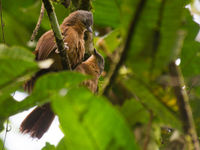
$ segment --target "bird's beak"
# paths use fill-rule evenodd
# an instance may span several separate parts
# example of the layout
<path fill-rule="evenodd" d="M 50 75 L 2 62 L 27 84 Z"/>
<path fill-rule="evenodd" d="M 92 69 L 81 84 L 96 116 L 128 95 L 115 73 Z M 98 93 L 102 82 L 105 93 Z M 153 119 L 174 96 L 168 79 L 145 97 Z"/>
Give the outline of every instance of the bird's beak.
<path fill-rule="evenodd" d="M 95 55 L 97 55 L 97 51 L 95 47 L 93 53 Z"/>
<path fill-rule="evenodd" d="M 93 31 L 92 27 L 90 26 L 88 26 L 87 29 L 87 31 L 92 33 Z"/>

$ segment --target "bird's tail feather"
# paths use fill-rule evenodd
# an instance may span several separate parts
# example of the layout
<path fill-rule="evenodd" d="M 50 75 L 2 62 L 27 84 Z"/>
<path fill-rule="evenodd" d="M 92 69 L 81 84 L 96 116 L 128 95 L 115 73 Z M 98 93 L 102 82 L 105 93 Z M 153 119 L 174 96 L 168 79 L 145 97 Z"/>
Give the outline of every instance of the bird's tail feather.
<path fill-rule="evenodd" d="M 20 131 L 23 133 L 28 133 L 32 136 L 31 137 L 40 139 L 46 131 L 47 131 L 55 117 L 55 115 L 51 109 L 49 103 L 47 103 L 40 107 L 39 106 L 37 107 L 25 118 L 20 127 Z"/>

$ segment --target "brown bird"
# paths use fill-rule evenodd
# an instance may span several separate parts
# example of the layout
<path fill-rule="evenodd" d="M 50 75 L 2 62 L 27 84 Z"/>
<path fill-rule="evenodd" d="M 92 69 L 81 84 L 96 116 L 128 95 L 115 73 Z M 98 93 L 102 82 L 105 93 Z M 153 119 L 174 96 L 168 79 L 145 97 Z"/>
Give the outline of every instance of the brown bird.
<path fill-rule="evenodd" d="M 77 64 L 81 63 L 85 53 L 84 40 L 84 34 L 86 30 L 90 32 L 92 32 L 92 28 L 91 27 L 93 23 L 93 18 L 92 13 L 87 11 L 80 10 L 72 13 L 66 18 L 64 20 L 60 27 L 62 34 L 64 38 L 64 41 L 68 47 L 68 48 L 67 52 L 69 56 L 69 60 L 71 64 L 72 68 L 74 68 Z M 61 62 L 60 55 L 58 54 L 57 47 L 54 36 L 52 30 L 49 31 L 42 35 L 37 44 L 35 54 L 36 52 L 36 60 L 43 60 L 48 58 L 52 58 L 54 59 L 54 63 L 51 67 L 52 70 L 62 70 L 63 68 Z"/>
<path fill-rule="evenodd" d="M 83 84 L 85 86 L 89 89 L 94 93 L 96 93 L 98 89 L 98 81 L 100 76 L 104 69 L 104 60 L 103 56 L 100 56 L 102 55 L 95 50 L 97 49 L 94 49 L 94 51 L 92 55 L 85 61 L 83 62 L 75 68 L 75 71 L 79 72 L 83 74 L 92 76 L 92 79 L 84 81 Z"/>
<path fill-rule="evenodd" d="M 63 39 L 68 48 L 67 47 L 67 52 L 71 66 L 73 69 L 82 62 L 85 53 L 84 40 L 84 35 L 85 31 L 92 32 L 93 17 L 91 12 L 79 10 L 72 13 L 66 18 L 64 20 L 60 27 L 63 37 Z M 52 30 L 50 30 L 43 34 L 40 38 L 36 46 L 35 55 L 36 53 L 36 61 L 43 60 L 49 58 L 53 58 L 54 62 L 49 69 L 43 69 L 37 72 L 24 86 L 25 90 L 31 93 L 35 82 L 38 77 L 48 72 L 55 71 L 63 70 L 61 61 L 61 57 L 60 57 Z M 29 133 L 33 137 L 41 138 L 43 134 L 47 131 L 55 116 L 50 108 L 50 104 L 48 103 L 42 106 L 35 109 L 25 118 L 20 127 L 20 131 L 23 133 Z"/>
<path fill-rule="evenodd" d="M 67 47 L 67 53 L 69 57 L 69 61 L 71 65 L 72 69 L 74 69 L 78 64 L 82 62 L 84 57 L 85 51 L 85 46 L 86 46 L 88 42 L 84 43 L 84 34 L 87 30 L 87 32 L 92 32 L 92 28 L 91 27 L 93 24 L 93 16 L 91 12 L 86 11 L 82 10 L 79 10 L 72 13 L 67 17 L 64 20 L 60 27 L 63 37 L 64 42 Z M 47 73 L 47 72 L 63 70 L 62 64 L 61 62 L 61 58 L 58 51 L 53 32 L 52 30 L 49 30 L 40 37 L 36 46 L 35 52 L 34 52 L 36 56 L 36 61 L 48 59 L 46 58 L 51 58 L 55 61 L 54 62 L 49 69 L 43 69 L 37 72 L 32 78 L 32 79 L 27 82 L 24 87 L 27 92 L 31 93 L 34 84 L 36 79 L 43 74 Z M 91 37 L 88 39 L 91 40 Z M 89 35 L 92 36 L 92 34 Z"/>
<path fill-rule="evenodd" d="M 51 109 L 50 107 L 50 103 L 48 103 L 40 107 L 35 108 L 25 119 L 22 123 L 20 129 L 21 132 L 24 133 L 28 133 L 33 137 L 41 138 L 43 135 L 48 129 L 54 119 L 55 115 Z M 78 65 L 74 70 L 83 74 L 90 75 L 92 78 L 83 82 L 83 85 L 87 87 L 89 89 L 94 93 L 96 93 L 98 88 L 98 81 L 101 74 L 104 69 L 104 59 L 94 48 L 94 51 L 92 55 L 85 61 Z"/>
<path fill-rule="evenodd" d="M 84 56 L 85 52 L 85 48 L 88 44 L 87 45 L 88 42 L 85 43 L 84 38 L 84 33 L 92 32 L 93 18 L 93 16 L 91 12 L 86 11 L 82 10 L 79 10 L 72 13 L 67 17 L 64 20 L 60 27 L 63 37 L 64 42 L 67 47 L 67 53 L 69 57 L 69 61 L 71 65 L 72 69 L 74 69 L 77 65 L 83 61 Z M 36 46 L 35 52 L 34 52 L 36 56 L 36 61 L 48 59 L 46 58 L 51 58 L 55 61 L 54 62 L 49 69 L 43 69 L 39 71 L 24 85 L 24 89 L 28 92 L 31 93 L 36 79 L 40 76 L 48 72 L 55 71 L 63 70 L 62 64 L 61 62 L 61 58 L 58 51 L 53 32 L 52 30 L 49 30 L 40 37 Z M 92 36 L 92 34 L 89 35 Z M 91 40 L 91 38 L 88 39 Z"/>

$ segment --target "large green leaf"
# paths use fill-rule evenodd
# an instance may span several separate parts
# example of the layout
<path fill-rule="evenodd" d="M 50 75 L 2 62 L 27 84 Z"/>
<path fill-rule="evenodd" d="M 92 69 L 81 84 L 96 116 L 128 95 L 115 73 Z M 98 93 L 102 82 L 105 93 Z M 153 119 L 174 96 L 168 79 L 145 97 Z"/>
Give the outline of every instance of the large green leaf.
<path fill-rule="evenodd" d="M 38 18 L 40 14 L 41 2 L 40 0 L 32 0 L 28 1 L 20 0 L 16 3 L 14 3 L 14 5 L 12 0 L 5 0 L 7 1 L 2 1 L 3 13 L 3 19 L 5 27 L 4 28 L 5 40 L 7 44 L 11 45 L 15 45 L 28 46 L 27 44 L 36 25 Z M 68 16 L 69 12 L 69 10 L 65 8 L 61 5 L 55 5 L 55 11 L 56 11 L 59 22 L 60 23 L 62 23 L 63 19 Z M 39 32 L 37 38 L 38 38 L 46 31 L 50 29 L 50 24 L 46 13 L 45 11 L 44 15 Z M 0 40 L 2 43 L 2 36 L 0 36 Z"/>
<path fill-rule="evenodd" d="M 3 13 L 3 21 L 5 26 L 4 28 L 5 40 L 7 44 L 12 45 L 16 45 L 14 44 L 25 46 L 27 46 L 27 42 L 29 41 L 32 31 L 34 27 L 34 24 L 36 24 L 38 16 L 39 16 L 39 8 L 40 10 L 39 4 L 40 6 L 39 1 L 35 2 L 34 0 L 28 1 L 19 0 L 16 4 L 11 0 L 5 0 L 7 1 L 2 1 Z M 2 38 L 0 38 L 0 41 L 2 41 Z"/>
<path fill-rule="evenodd" d="M 67 142 L 68 144 L 67 139 L 66 137 L 63 137 L 58 144 L 56 148 L 58 150 L 67 150 Z"/>
<path fill-rule="evenodd" d="M 80 88 L 82 89 L 73 89 L 68 92 L 66 96 L 57 95 L 52 99 L 54 99 L 53 103 L 53 107 L 56 113 L 58 114 L 62 129 L 67 137 L 66 142 L 67 149 L 91 150 L 98 149 L 103 150 L 110 149 L 108 150 L 124 149 L 128 150 L 137 149 L 134 140 L 132 133 L 125 122 L 121 115 L 107 102 L 103 98 L 94 96 L 87 90 Z"/>
<path fill-rule="evenodd" d="M 152 77 L 156 72 L 156 75 L 166 68 L 169 62 L 174 50 L 176 44 L 179 28 L 181 25 L 182 17 L 184 9 L 183 3 L 178 0 L 174 1 L 167 0 L 161 1 L 154 0 L 152 1 L 147 1 L 146 5 L 143 12 L 142 11 L 141 17 L 138 21 L 138 25 L 134 34 L 129 53 L 128 61 L 127 62 L 128 66 L 132 68 L 134 72 L 145 77 L 144 80 L 150 80 L 147 78 Z"/>
<path fill-rule="evenodd" d="M 137 79 L 132 78 L 124 81 L 125 85 L 129 88 L 129 90 L 136 94 L 136 95 L 139 99 L 142 102 L 151 110 L 152 110 L 159 119 L 160 121 L 166 125 L 169 125 L 180 130 L 181 128 L 181 123 L 177 115 L 177 114 L 172 113 L 169 109 L 168 111 L 167 107 L 158 99 L 156 98 L 151 89 L 149 89 L 148 85 L 147 85 L 139 80 Z"/>
<path fill-rule="evenodd" d="M 18 102 L 14 101 L 12 97 L 11 98 L 11 94 L 21 87 L 22 85 L 28 77 L 38 69 L 37 65 L 34 60 L 34 55 L 28 50 L 21 47 L 8 47 L 4 45 L 0 45 L 0 79 L 1 77 L 0 84 L 0 108 L 1 106 L 0 113 L 0 126 L 2 126 L 4 119 L 12 114 L 16 113 L 16 111 L 12 108 L 15 106 L 20 109 L 20 106 Z"/>
<path fill-rule="evenodd" d="M 182 24 L 185 9 L 184 2 L 185 1 L 174 0 L 173 2 L 169 0 L 166 0 L 162 2 L 164 2 L 163 13 L 164 14 L 160 17 L 161 21 L 160 36 L 160 40 L 158 52 L 157 51 L 156 58 L 155 67 L 161 69 L 167 66 L 172 56 L 173 58 L 174 53 L 177 43 L 179 36 L 180 28 Z"/>
<path fill-rule="evenodd" d="M 120 6 L 120 25 L 123 35 L 124 36 L 127 32 L 128 27 L 129 29 L 130 22 L 132 18 L 131 18 L 133 14 L 134 14 L 138 4 L 139 0 L 122 0 Z"/>
<path fill-rule="evenodd" d="M 183 74 L 183 76 L 187 78 L 186 79 L 189 77 L 192 77 L 199 74 L 200 73 L 200 69 L 199 65 L 200 63 L 200 43 L 196 41 L 195 42 L 195 37 L 196 37 L 199 30 L 199 26 L 194 21 L 193 23 L 192 17 L 189 13 L 189 11 L 187 11 L 185 20 L 184 25 L 184 29 L 186 33 L 186 36 L 184 41 L 182 50 L 181 55 L 181 66 L 180 64 Z"/>
<path fill-rule="evenodd" d="M 95 24 L 102 26 L 108 26 L 115 27 L 119 26 L 120 20 L 120 6 L 117 2 L 117 0 L 104 0 L 98 1 L 100 0 L 95 0 L 94 2 L 93 0 L 94 12 L 94 20 Z"/>
<path fill-rule="evenodd" d="M 144 123 L 144 124 L 148 123 L 149 119 L 149 114 L 148 110 L 145 109 L 140 102 L 135 99 L 130 99 L 132 100 L 127 100 L 120 109 L 120 111 L 126 119 L 131 126 L 133 126 L 137 123 Z"/>
<path fill-rule="evenodd" d="M 152 1 L 147 1 L 145 8 L 144 6 L 144 11 L 143 11 L 139 20 L 138 19 L 138 24 L 136 28 L 135 33 L 133 36 L 132 34 L 133 38 L 131 44 L 131 48 L 129 49 L 129 53 L 127 61 L 127 65 L 132 68 L 134 72 L 138 72 L 136 73 L 144 76 L 144 75 L 148 74 L 151 68 L 152 58 L 154 48 L 153 41 L 154 43 L 154 38 L 158 27 L 157 26 L 158 18 L 159 8 L 161 4 L 161 1 L 154 0 Z"/>
<path fill-rule="evenodd" d="M 1 63 L 0 70 L 0 78 L 1 76 L 0 85 L 0 96 L 1 100 L 0 102 L 3 102 L 3 99 L 10 97 L 10 94 L 20 87 L 25 80 L 27 80 L 27 77 L 35 71 L 36 71 L 38 67 L 34 60 L 34 55 L 29 51 L 23 48 L 19 47 L 8 47 L 4 45 L 0 45 L 0 65 Z"/>
<path fill-rule="evenodd" d="M 36 82 L 35 86 L 31 95 L 21 102 L 17 102 L 15 101 L 10 97 L 3 101 L 1 101 L 0 106 L 3 109 L 0 109 L 0 116 L 5 117 L 7 117 L 14 114 L 30 108 L 30 107 L 34 107 L 32 106 L 41 104 L 40 105 L 46 102 L 50 101 L 50 97 L 54 94 L 57 93 L 66 94 L 69 89 L 75 86 L 78 86 L 83 80 L 87 78 L 87 77 L 82 75 L 78 73 L 72 72 L 61 72 L 57 73 L 50 73 L 43 76 L 39 78 Z M 7 107 L 5 106 L 9 106 L 9 108 Z"/>

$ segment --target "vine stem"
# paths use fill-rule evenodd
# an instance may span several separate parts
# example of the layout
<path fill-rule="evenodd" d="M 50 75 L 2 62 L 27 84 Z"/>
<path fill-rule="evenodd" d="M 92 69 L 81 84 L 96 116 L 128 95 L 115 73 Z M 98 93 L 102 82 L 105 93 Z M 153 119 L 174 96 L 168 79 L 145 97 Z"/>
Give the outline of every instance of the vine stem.
<path fill-rule="evenodd" d="M 193 149 L 196 150 L 200 150 L 198 138 L 195 127 L 193 117 L 191 108 L 189 104 L 189 99 L 186 91 L 184 87 L 186 87 L 185 86 L 181 70 L 180 69 L 176 64 L 175 61 L 171 61 L 171 62 L 169 65 L 169 70 L 171 77 L 171 79 L 174 84 L 174 87 L 173 85 L 175 95 L 177 98 L 177 102 L 179 109 L 183 127 L 183 132 L 191 137 L 191 141 L 194 147 Z"/>
<path fill-rule="evenodd" d="M 147 0 L 140 0 L 140 1 L 137 7 L 136 11 L 133 15 L 128 32 L 124 48 L 121 50 L 120 51 L 121 54 L 118 61 L 117 60 L 115 64 L 113 64 L 113 68 L 111 68 L 111 72 L 108 80 L 104 86 L 102 91 L 103 95 L 107 96 L 110 88 L 115 80 L 117 76 L 119 70 L 122 65 L 126 59 L 128 51 L 129 51 L 131 44 L 132 39 L 139 20 L 146 3 Z"/>
<path fill-rule="evenodd" d="M 3 20 L 2 5 L 2 1 L 0 0 L 0 10 L 1 24 L 2 35 L 2 39 L 5 46 L 6 41 L 5 43 L 5 36 L 4 29 L 5 25 Z M 2 150 L 6 149 L 5 148 L 5 146 L 7 134 L 10 130 L 8 128 L 9 116 L 6 121 L 6 129 L 3 142 Z"/>
<path fill-rule="evenodd" d="M 34 30 L 33 31 L 30 41 L 33 41 L 35 38 L 37 34 L 40 27 L 41 23 L 44 13 L 44 5 L 42 2 L 40 13 L 38 20 L 38 21 Z"/>
<path fill-rule="evenodd" d="M 65 47 L 62 35 L 60 29 L 56 15 L 54 11 L 54 9 L 52 3 L 51 4 L 50 0 L 42 0 L 44 4 L 44 6 L 47 12 L 51 26 L 52 29 L 54 33 L 54 35 L 58 49 L 59 53 L 61 57 L 61 61 L 62 63 L 63 69 L 67 70 L 71 70 L 71 67 L 67 53 L 67 49 Z"/>

